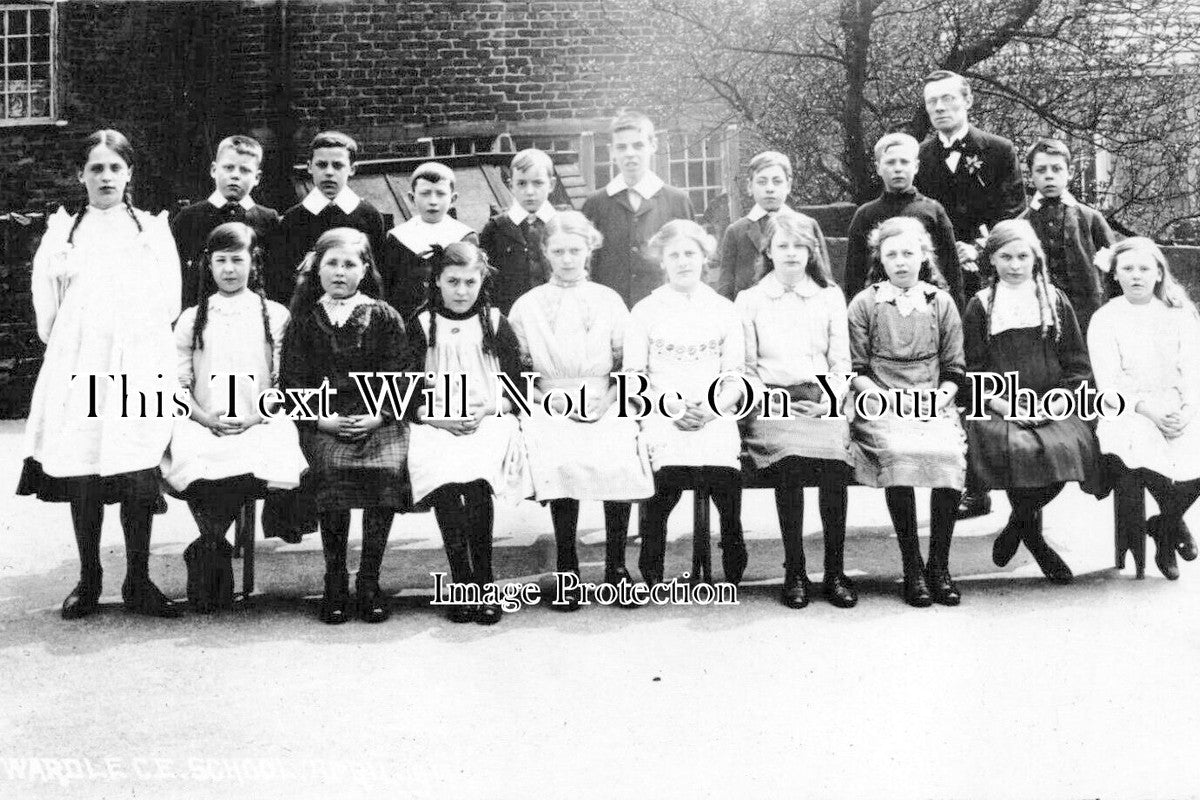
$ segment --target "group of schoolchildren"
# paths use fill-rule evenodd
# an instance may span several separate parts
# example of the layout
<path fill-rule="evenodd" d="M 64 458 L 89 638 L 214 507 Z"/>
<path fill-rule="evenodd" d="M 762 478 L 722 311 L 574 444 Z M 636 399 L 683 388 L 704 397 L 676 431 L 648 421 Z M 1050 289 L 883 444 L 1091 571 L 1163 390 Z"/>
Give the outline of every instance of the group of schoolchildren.
<path fill-rule="evenodd" d="M 132 207 L 127 191 L 135 159 L 126 137 L 107 129 L 89 136 L 78 163 L 88 206 L 52 216 L 34 262 L 33 296 L 46 358 L 34 392 L 20 493 L 70 504 L 82 575 L 61 609 L 65 619 L 90 615 L 101 597 L 100 533 L 105 504 L 119 503 L 128 563 L 122 596 L 130 612 L 175 617 L 180 609 L 151 582 L 147 566 L 152 516 L 163 508 L 160 485 L 189 504 L 200 534 L 184 553 L 189 606 L 202 614 L 233 602 L 228 531 L 246 500 L 266 497 L 274 533 L 292 541 L 318 527 L 326 560 L 321 620 L 382 622 L 390 613 L 379 573 L 396 512 L 433 509 L 455 584 L 491 584 L 494 497 L 549 504 L 559 571 L 579 573 L 576 531 L 581 501 L 602 501 L 606 528 L 605 583 L 630 584 L 625 555 L 632 503 L 641 502 L 639 573 L 649 585 L 663 582 L 668 516 L 686 489 L 704 488 L 718 506 L 723 578 L 737 585 L 749 560 L 739 520 L 743 474 L 749 468 L 773 484 L 785 555 L 782 603 L 802 609 L 812 594 L 803 547 L 804 486 L 816 486 L 824 540 L 823 597 L 839 608 L 854 607 L 859 597 L 843 566 L 848 484 L 882 487 L 902 553 L 904 601 L 915 607 L 961 602 L 948 562 L 957 509 L 969 473 L 977 487 L 1007 491 L 1013 511 L 992 552 L 1003 566 L 1023 543 L 1050 581 L 1070 582 L 1072 571 L 1042 536 L 1042 509 L 1071 481 L 1100 497 L 1115 483 L 1152 491 L 1161 512 L 1148 523 L 1163 575 L 1178 578 L 1176 555 L 1197 556 L 1182 516 L 1200 493 L 1200 427 L 1191 424 L 1200 400 L 1200 323 L 1157 246 L 1142 237 L 1115 243 L 1104 219 L 1069 194 L 1070 154 L 1057 140 L 1038 140 L 1026 158 L 1036 193 L 1021 218 L 997 223 L 979 244 L 979 290 L 964 298 L 964 269 L 945 208 L 914 190 L 919 144 L 906 134 L 888 134 L 874 148 L 884 193 L 854 214 L 843 286 L 833 281 L 826 239 L 815 220 L 786 206 L 794 175 L 786 155 L 764 151 L 749 162 L 750 213 L 729 226 L 720 245 L 694 221 L 688 197 L 653 174 L 655 131 L 646 116 L 623 112 L 611 125 L 615 178 L 576 211 L 553 208 L 554 167 L 546 152 L 524 149 L 511 162 L 512 205 L 476 232 L 454 218 L 455 173 L 429 162 L 411 175 L 412 218 L 385 232 L 382 214 L 348 187 L 357 148 L 350 136 L 329 131 L 313 138 L 308 161 L 313 191 L 281 216 L 253 202 L 263 148 L 245 135 L 221 141 L 211 169 L 216 191 L 168 221 Z M 1125 398 L 1125 410 L 1098 425 L 1050 410 L 1013 409 L 1000 399 L 960 410 L 966 373 L 1016 371 L 1039 396 L 1090 381 Z M 413 403 L 403 420 L 366 402 L 354 373 L 423 372 L 433 403 Z M 932 392 L 932 407 L 917 415 L 909 403 L 877 415 L 852 413 L 854 395 L 895 388 Z M 644 420 L 617 413 L 614 371 L 641 373 L 656 408 Z M 327 381 L 338 393 L 295 421 L 257 406 L 264 395 L 286 411 L 300 400 L 267 391 L 314 388 Z M 746 399 L 736 374 L 788 405 L 789 418 L 733 417 Z M 522 370 L 538 373 L 526 414 L 495 388 L 497 372 L 519 384 Z M 362 509 L 362 555 L 352 596 L 346 564 L 351 509 Z M 179 387 L 189 414 L 134 414 L 138 398 L 169 397 Z M 931 487 L 929 557 L 920 553 L 914 487 Z M 494 624 L 502 609 L 489 603 L 452 606 L 450 620 Z M 576 591 L 557 607 L 574 611 L 582 599 Z M 586 398 L 584 406 L 565 407 L 564 396 Z M 452 412 L 465 395 L 469 413 Z"/>

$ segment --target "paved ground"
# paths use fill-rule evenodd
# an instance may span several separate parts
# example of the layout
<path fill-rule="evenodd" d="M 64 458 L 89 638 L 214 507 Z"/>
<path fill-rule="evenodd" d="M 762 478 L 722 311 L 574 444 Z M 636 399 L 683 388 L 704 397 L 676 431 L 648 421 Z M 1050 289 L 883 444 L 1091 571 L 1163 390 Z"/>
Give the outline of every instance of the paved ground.
<path fill-rule="evenodd" d="M 313 618 L 321 581 L 319 543 L 260 545 L 258 592 L 249 607 L 222 616 L 165 621 L 126 617 L 117 604 L 124 557 L 115 513 L 105 523 L 106 610 L 95 618 L 65 623 L 56 613 L 78 570 L 66 509 L 0 494 L 0 798 L 81 798 L 451 796 L 724 796 L 1044 798 L 1193 797 L 1200 793 L 1200 693 L 1197 689 L 1200 569 L 1186 564 L 1182 581 L 1168 584 L 1152 566 L 1144 582 L 1111 567 L 1111 507 L 1069 490 L 1046 512 L 1048 534 L 1080 577 L 1071 587 L 1050 587 L 1024 552 L 1001 572 L 989 563 L 991 537 L 1007 510 L 960 525 L 952 560 L 966 599 L 959 609 L 910 610 L 898 598 L 899 561 L 880 493 L 857 488 L 852 491 L 847 562 L 863 591 L 859 608 L 842 612 L 822 603 L 794 612 L 776 604 L 782 557 L 770 494 L 749 493 L 743 520 L 752 541 L 748 581 L 734 607 L 593 608 L 568 616 L 539 607 L 508 615 L 498 627 L 453 626 L 427 605 L 431 571 L 445 565 L 432 515 L 399 518 L 385 564 L 385 584 L 399 591 L 399 612 L 386 625 L 325 627 Z M 498 573 L 509 578 L 536 579 L 554 563 L 547 512 L 528 503 L 498 515 Z M 152 573 L 169 595 L 183 595 L 182 550 L 195 533 L 185 507 L 175 502 L 155 526 Z M 20 451 L 20 423 L 0 423 L 0 487 L 15 487 Z M 602 570 L 602 521 L 597 503 L 582 518 L 586 578 Z M 670 558 L 680 571 L 690 554 L 690 517 L 676 512 Z M 816 519 L 807 548 L 814 575 L 821 562 Z"/>

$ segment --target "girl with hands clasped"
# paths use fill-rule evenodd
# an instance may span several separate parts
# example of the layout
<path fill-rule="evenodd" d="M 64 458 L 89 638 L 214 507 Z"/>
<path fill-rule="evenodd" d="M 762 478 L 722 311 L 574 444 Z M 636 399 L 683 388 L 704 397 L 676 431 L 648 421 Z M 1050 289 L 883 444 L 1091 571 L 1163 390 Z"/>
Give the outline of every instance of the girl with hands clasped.
<path fill-rule="evenodd" d="M 649 243 L 648 252 L 661 263 L 668 282 L 634 306 L 625 341 L 625 370 L 646 373 L 653 410 L 641 423 L 654 471 L 655 495 L 644 504 L 641 520 L 642 548 L 639 564 L 644 579 L 651 585 L 663 581 L 668 516 L 685 490 L 701 485 L 709 489 L 719 512 L 724 579 L 738 585 L 748 562 L 740 520 L 741 490 L 740 456 L 741 440 L 734 414 L 742 403 L 745 350 L 742 324 L 731 302 L 700 281 L 706 263 L 715 250 L 715 240 L 691 220 L 675 220 L 665 224 Z M 728 373 L 740 373 L 725 380 L 714 393 L 715 407 L 709 403 L 710 387 Z M 659 413 L 660 398 L 665 398 L 666 414 Z"/>
<path fill-rule="evenodd" d="M 1015 407 L 1006 398 L 988 397 L 983 409 L 975 409 L 967 423 L 969 467 L 981 489 L 1006 488 L 1012 509 L 1008 523 L 993 544 L 993 561 L 1005 567 L 1023 542 L 1047 578 L 1059 584 L 1072 581 L 1072 571 L 1043 538 L 1042 509 L 1059 494 L 1067 481 L 1079 481 L 1087 492 L 1103 495 L 1099 452 L 1091 425 L 1070 410 L 1071 400 L 1058 393 L 1050 396 L 1042 409 L 1042 398 L 1052 390 L 1072 391 L 1091 378 L 1091 368 L 1074 309 L 1066 295 L 1048 281 L 1045 254 L 1032 226 L 1022 219 L 999 222 L 990 233 L 981 252 L 981 262 L 992 267 L 990 284 L 970 299 L 963 318 L 967 370 L 971 373 L 1018 373 L 1018 386 L 1030 390 L 1038 397 L 1037 408 Z"/>
<path fill-rule="evenodd" d="M 632 417 L 618 417 L 616 386 L 610 374 L 622 369 L 622 351 L 629 311 L 616 291 L 588 279 L 591 254 L 601 245 L 601 235 L 581 213 L 566 210 L 548 221 L 542 246 L 551 271 L 548 282 L 523 294 L 513 305 L 509 319 L 518 340 L 524 368 L 538 373 L 530 415 L 520 418 L 536 500 L 549 503 L 555 535 L 558 572 L 580 572 L 575 539 L 581 500 L 603 500 L 606 533 L 605 582 L 617 585 L 631 580 L 625 565 L 625 547 L 632 502 L 652 495 L 653 483 L 644 448 L 639 446 L 638 426 Z M 580 597 L 573 592 L 553 608 L 568 611 L 578 609 Z M 549 392 L 552 412 L 548 413 L 541 404 Z M 578 404 L 581 391 L 587 400 L 582 413 Z M 566 414 L 565 397 L 572 398 L 571 414 Z"/>
<path fill-rule="evenodd" d="M 780 602 L 798 609 L 807 606 L 810 591 L 803 546 L 804 486 L 819 485 L 819 505 L 824 537 L 824 595 L 829 602 L 842 609 L 857 603 L 856 589 L 843 572 L 848 482 L 850 475 L 849 425 L 844 414 L 832 419 L 829 398 L 818 382 L 818 374 L 835 390 L 839 407 L 849 388 L 843 376 L 850 368 L 846 302 L 839 287 L 834 284 L 814 224 L 806 217 L 780 213 L 768 224 L 760 247 L 764 274 L 756 285 L 739 293 L 735 305 L 743 326 L 746 345 L 746 372 L 757 391 L 783 388 L 790 399 L 790 419 L 763 419 L 757 411 L 743 422 L 744 444 L 755 466 L 774 479 L 776 503 L 785 553 L 785 579 Z"/>
<path fill-rule="evenodd" d="M 422 384 L 414 391 L 413 416 L 421 423 L 410 426 L 409 472 L 415 502 L 432 504 L 442 535 L 453 582 L 484 587 L 495 580 L 492 567 L 493 494 L 517 500 L 531 495 L 518 423 L 510 400 L 497 389 L 497 374 L 506 373 L 514 386 L 521 386 L 518 343 L 504 316 L 489 302 L 492 270 L 483 251 L 471 242 L 457 242 L 442 248 L 434 244 L 430 262 L 429 298 L 411 323 L 408 372 L 434 374 L 432 415 L 421 400 Z M 501 608 L 497 603 L 451 605 L 449 620 L 490 625 L 500 621 Z M 466 381 L 467 409 L 456 406 Z M 441 376 L 450 376 L 448 387 Z"/>
<path fill-rule="evenodd" d="M 1098 390 L 1120 394 L 1125 403 L 1122 413 L 1101 418 L 1097 430 L 1101 450 L 1117 460 L 1120 494 L 1127 496 L 1149 489 L 1161 512 L 1146 522 L 1158 549 L 1154 560 L 1164 576 L 1173 580 L 1179 577 L 1176 552 L 1189 562 L 1197 557 L 1197 547 L 1182 518 L 1200 494 L 1200 426 L 1194 422 L 1200 403 L 1200 324 L 1195 307 L 1172 277 L 1165 257 L 1157 245 L 1145 237 L 1132 237 L 1116 244 L 1105 261 L 1121 293 L 1093 315 L 1087 338 Z M 1143 521 L 1119 506 L 1118 526 L 1141 527 Z"/>
<path fill-rule="evenodd" d="M 403 372 L 407 345 L 404 326 L 396 310 L 374 298 L 379 290 L 379 278 L 367 236 L 354 228 L 335 228 L 322 234 L 300 268 L 301 274 L 291 307 L 292 321 L 285 336 L 279 381 L 284 388 L 315 389 L 325 381 L 337 392 L 315 422 L 299 421 L 301 447 L 311 467 L 305 489 L 315 493 L 326 566 L 325 591 L 320 608 L 320 619 L 330 625 L 345 622 L 350 611 L 346 561 L 351 508 L 363 509 L 363 544 L 356 586 L 357 613 L 366 622 L 383 622 L 390 613 L 379 583 L 380 569 L 395 512 L 410 509 L 411 495 L 406 464 L 408 433 L 405 421 L 394 419 L 389 404 L 384 402 L 378 414 L 371 414 L 350 373 Z M 315 399 L 308 408 L 317 414 Z"/>
<path fill-rule="evenodd" d="M 934 602 L 950 606 L 960 603 L 960 594 L 950 575 L 948 561 L 957 505 L 966 475 L 966 442 L 954 402 L 964 369 L 961 319 L 934 262 L 932 242 L 922 223 L 915 218 L 895 217 L 878 224 L 868 241 L 873 260 L 871 284 L 854 298 L 848 310 L 852 370 L 857 373 L 851 386 L 858 393 L 887 391 L 888 407 L 883 409 L 876 395 L 861 398 L 865 415 L 856 415 L 851 426 L 853 455 L 858 483 L 883 488 L 897 537 L 903 561 L 905 602 L 915 607 L 928 607 Z M 917 527 L 914 486 L 931 486 L 931 524 L 928 568 L 922 562 Z M 932 410 L 923 398 L 919 405 L 913 392 L 934 393 Z M 892 405 L 892 390 L 902 390 L 900 406 Z"/>
<path fill-rule="evenodd" d="M 128 564 L 121 594 L 127 611 L 156 616 L 177 616 L 178 611 L 150 580 L 148 564 L 152 517 L 161 499 L 157 468 L 170 439 L 175 356 L 170 327 L 179 310 L 180 266 L 165 212 L 156 217 L 133 207 L 127 189 L 133 174 L 134 152 L 127 138 L 115 130 L 100 130 L 88 136 L 79 152 L 78 179 L 87 191 L 87 205 L 74 216 L 60 210 L 50 218 L 33 263 L 31 286 L 39 336 L 47 346 L 32 397 L 26 429 L 25 460 L 17 491 L 50 502 L 68 502 L 80 559 L 80 581 L 62 604 L 62 617 L 73 620 L 96 612 L 102 590 L 100 543 L 105 504 L 119 503 Z M 139 414 L 138 393 L 147 401 Z M 161 414 L 155 409 L 156 397 L 163 401 Z M 131 400 L 126 415 L 123 390 Z M 114 386 L 107 376 L 119 377 Z"/>
<path fill-rule="evenodd" d="M 295 489 L 307 467 L 294 423 L 285 416 L 263 418 L 256 403 L 261 393 L 276 385 L 280 354 L 289 317 L 286 308 L 262 296 L 262 262 L 254 231 L 242 222 L 220 224 L 210 233 L 201 262 L 209 267 L 199 273 L 199 285 L 194 293 L 202 302 L 182 312 L 174 328 L 179 378 L 191 415 L 176 420 L 169 451 L 161 466 L 164 479 L 174 492 L 186 499 L 201 534 L 183 553 L 188 574 L 188 600 L 192 609 L 203 614 L 232 603 L 232 548 L 225 536 L 247 498 L 265 496 L 268 489 Z M 226 407 L 232 393 L 234 407 Z"/>

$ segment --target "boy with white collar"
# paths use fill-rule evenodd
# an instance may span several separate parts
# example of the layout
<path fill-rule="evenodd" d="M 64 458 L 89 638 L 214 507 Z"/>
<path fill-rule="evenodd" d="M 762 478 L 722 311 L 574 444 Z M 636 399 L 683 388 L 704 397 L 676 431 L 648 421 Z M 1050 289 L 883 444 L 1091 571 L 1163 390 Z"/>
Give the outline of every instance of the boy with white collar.
<path fill-rule="evenodd" d="M 384 298 L 407 321 L 428 297 L 431 269 L 430 260 L 433 246 L 443 247 L 459 241 L 469 241 L 478 245 L 479 239 L 474 230 L 449 214 L 450 210 L 456 201 L 455 174 L 448 166 L 437 162 L 426 162 L 417 167 L 412 176 L 409 198 L 416 212 L 412 217 L 388 231 L 383 251 L 381 270 Z"/>
<path fill-rule="evenodd" d="M 668 222 L 675 219 L 693 220 L 694 212 L 687 193 L 666 185 L 651 169 L 652 158 L 657 148 L 654 124 L 639 112 L 623 111 L 611 123 L 611 158 L 619 173 L 605 188 L 598 191 L 586 200 L 581 210 L 603 235 L 603 245 L 592 254 L 591 279 L 614 289 L 630 308 L 663 283 L 662 270 L 646 257 L 646 246 L 651 237 Z"/>
<path fill-rule="evenodd" d="M 548 278 L 548 266 L 542 249 L 545 225 L 558 213 L 548 199 L 556 184 L 552 159 L 543 151 L 531 148 L 519 152 L 512 158 L 510 186 L 514 199 L 509 209 L 491 218 L 485 225 L 480 235 L 481 246 L 496 271 L 493 277 L 493 303 L 506 316 L 515 300 L 527 291 L 546 282 Z"/>
<path fill-rule="evenodd" d="M 210 170 L 215 190 L 206 200 L 191 204 L 182 209 L 171 222 L 171 230 L 180 256 L 182 272 L 182 310 L 198 304 L 199 275 L 197 270 L 208 236 L 218 225 L 228 222 L 242 222 L 253 228 L 260 246 L 267 246 L 280 220 L 277 210 L 256 204 L 250 193 L 260 182 L 263 148 L 258 141 L 246 135 L 232 135 L 219 142 Z"/>
<path fill-rule="evenodd" d="M 786 202 L 793 184 L 793 172 L 790 160 L 786 155 L 775 151 L 765 151 L 753 157 L 749 164 L 749 189 L 755 204 L 746 215 L 730 224 L 721 240 L 716 277 L 711 281 L 718 293 L 731 300 L 735 300 L 738 293 L 757 283 L 762 238 L 769 220 L 778 213 L 789 213 L 801 218 L 811 230 L 826 264 L 831 264 L 824 234 L 816 220 L 788 207 Z"/>
<path fill-rule="evenodd" d="M 1094 264 L 1097 252 L 1114 244 L 1114 233 L 1101 213 L 1078 202 L 1066 186 L 1073 177 L 1069 148 L 1059 140 L 1041 137 L 1026 151 L 1026 162 L 1035 190 L 1028 207 L 1019 217 L 1030 222 L 1045 252 L 1047 275 L 1053 284 L 1067 295 L 1075 311 L 1081 330 L 1085 335 L 1091 317 L 1109 298 L 1101 274 Z"/>
<path fill-rule="evenodd" d="M 290 301 L 295 285 L 297 267 L 322 233 L 333 228 L 348 227 L 360 230 L 368 236 L 375 259 L 379 258 L 384 244 L 384 223 L 382 214 L 369 202 L 359 197 L 347 184 L 354 171 L 354 161 L 358 152 L 357 143 L 348 135 L 333 130 L 316 134 L 309 146 L 310 157 L 306 166 L 315 186 L 302 201 L 285 212 L 280 224 L 276 244 L 272 248 L 272 259 L 266 273 L 265 287 L 268 299 L 287 305 Z"/>

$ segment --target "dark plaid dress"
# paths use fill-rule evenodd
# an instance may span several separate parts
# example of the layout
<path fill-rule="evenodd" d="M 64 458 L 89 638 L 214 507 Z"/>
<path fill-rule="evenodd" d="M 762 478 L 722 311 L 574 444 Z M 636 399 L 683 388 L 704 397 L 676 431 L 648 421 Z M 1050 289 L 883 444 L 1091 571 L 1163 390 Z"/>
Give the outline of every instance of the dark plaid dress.
<path fill-rule="evenodd" d="M 285 388 L 317 388 L 325 378 L 338 393 L 331 398 L 330 409 L 340 415 L 360 415 L 368 412 L 350 372 L 402 372 L 407 339 L 400 315 L 385 303 L 375 301 L 356 307 L 343 327 L 335 326 L 319 303 L 294 317 L 285 338 L 281 360 L 280 385 Z M 315 422 L 298 421 L 301 447 L 310 465 L 303 488 L 314 493 L 320 512 L 358 508 L 389 507 L 401 512 L 411 507 L 411 493 L 406 464 L 409 437 L 405 421 L 392 419 L 385 406 L 385 423 L 361 441 L 345 441 L 319 430 Z"/>

